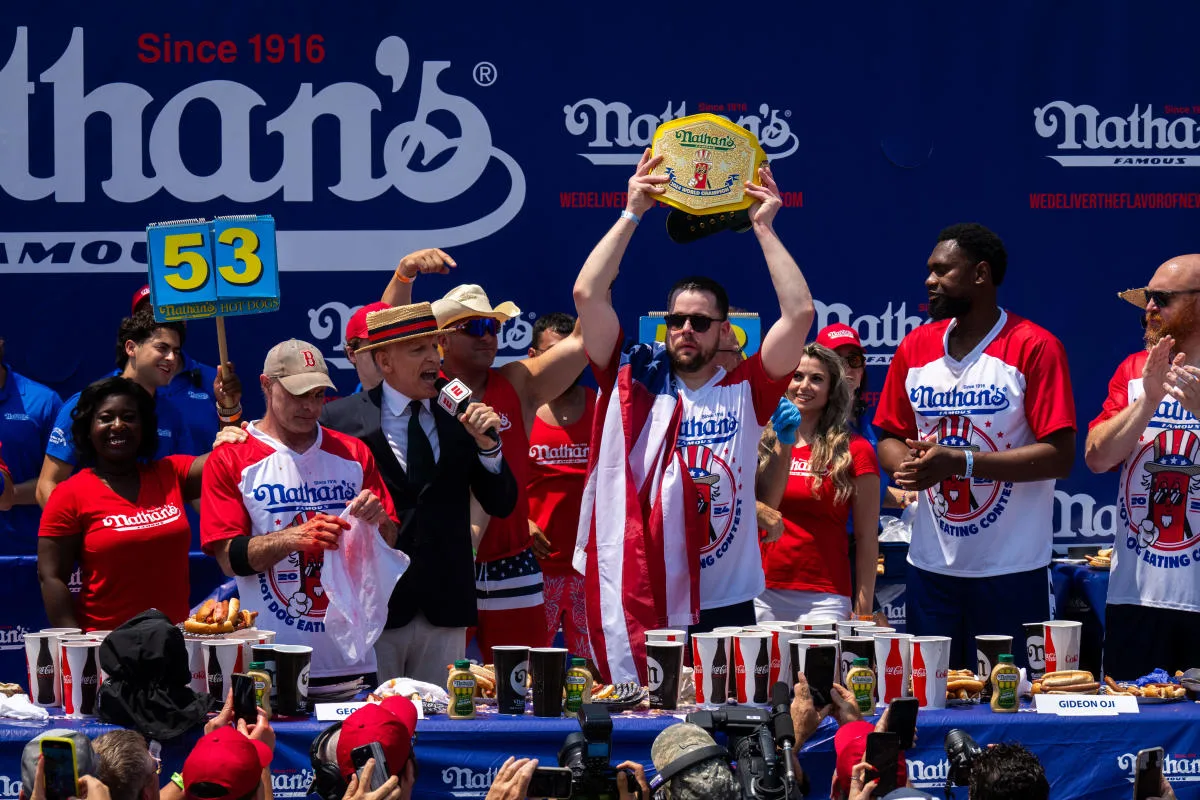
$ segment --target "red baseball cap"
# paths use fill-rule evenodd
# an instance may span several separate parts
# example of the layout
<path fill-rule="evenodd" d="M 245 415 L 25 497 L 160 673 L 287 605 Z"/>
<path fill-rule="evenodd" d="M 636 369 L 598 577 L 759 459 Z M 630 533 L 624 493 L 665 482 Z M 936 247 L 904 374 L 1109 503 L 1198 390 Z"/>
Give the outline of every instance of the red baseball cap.
<path fill-rule="evenodd" d="M 823 328 L 818 334 L 816 342 L 830 349 L 835 350 L 840 346 L 851 345 L 861 351 L 865 352 L 858 334 L 854 328 L 840 323 L 834 323 Z"/>
<path fill-rule="evenodd" d="M 367 317 L 368 313 L 391 308 L 389 304 L 382 302 L 376 302 L 365 305 L 356 311 L 349 320 L 345 332 L 345 339 L 347 343 L 354 339 L 368 339 Z"/>
<path fill-rule="evenodd" d="M 133 294 L 131 305 L 131 315 L 136 313 L 138 306 L 144 301 L 150 298 L 151 291 L 149 285 L 144 285 Z"/>
<path fill-rule="evenodd" d="M 350 753 L 357 747 L 375 742 L 381 744 L 390 772 L 398 774 L 410 757 L 417 718 L 416 708 L 408 698 L 397 696 L 387 698 L 380 704 L 370 703 L 358 709 L 345 720 L 340 731 L 336 748 L 337 767 L 346 779 L 355 772 Z"/>
<path fill-rule="evenodd" d="M 225 797 L 233 799 L 244 797 L 252 792 L 261 779 L 262 771 L 272 761 L 272 751 L 265 743 L 249 738 L 233 728 L 228 726 L 219 729 L 200 739 L 186 759 L 182 773 L 184 787 L 190 787 L 198 783 L 214 784 L 225 789 Z M 197 797 L 185 788 L 186 796 L 192 798 Z M 212 793 L 204 793 L 204 798 L 212 798 Z"/>
<path fill-rule="evenodd" d="M 839 790 L 846 795 L 850 794 L 853 768 L 863 761 L 866 748 L 867 736 L 875 731 L 875 725 L 865 721 L 856 721 L 840 726 L 836 732 L 834 741 L 836 758 L 836 779 Z M 903 751 L 898 756 L 897 779 L 897 786 L 904 786 L 907 782 L 907 770 Z M 874 778 L 868 777 L 868 781 Z"/>

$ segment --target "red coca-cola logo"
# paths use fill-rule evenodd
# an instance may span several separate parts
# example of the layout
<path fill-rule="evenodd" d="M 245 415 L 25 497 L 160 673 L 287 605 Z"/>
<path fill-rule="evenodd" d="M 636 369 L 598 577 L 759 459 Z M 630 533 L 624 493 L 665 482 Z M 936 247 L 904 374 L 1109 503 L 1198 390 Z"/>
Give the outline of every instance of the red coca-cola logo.
<path fill-rule="evenodd" d="M 890 676 L 903 676 L 903 669 L 902 665 L 887 665 L 885 668 L 885 675 Z"/>

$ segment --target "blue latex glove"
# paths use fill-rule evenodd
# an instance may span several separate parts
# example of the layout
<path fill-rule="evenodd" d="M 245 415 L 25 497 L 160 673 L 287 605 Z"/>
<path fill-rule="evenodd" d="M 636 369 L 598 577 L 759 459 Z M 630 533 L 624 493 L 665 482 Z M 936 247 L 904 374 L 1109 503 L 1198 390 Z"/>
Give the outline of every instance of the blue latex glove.
<path fill-rule="evenodd" d="M 795 445 L 797 432 L 802 418 L 802 414 L 792 401 L 785 396 L 781 398 L 777 407 L 771 418 L 771 422 L 780 443 L 787 445 Z"/>

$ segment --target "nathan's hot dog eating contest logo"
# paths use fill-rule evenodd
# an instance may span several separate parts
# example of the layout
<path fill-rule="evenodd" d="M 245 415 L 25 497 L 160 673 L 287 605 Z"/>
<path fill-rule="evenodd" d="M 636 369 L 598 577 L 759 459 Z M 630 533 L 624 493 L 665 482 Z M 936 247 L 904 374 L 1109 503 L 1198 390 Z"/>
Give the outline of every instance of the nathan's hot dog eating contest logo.
<path fill-rule="evenodd" d="M 1155 566 L 1171 568 L 1189 566 L 1200 553 L 1194 549 L 1200 538 L 1200 473 L 1200 437 L 1191 429 L 1171 429 L 1160 432 L 1142 448 L 1126 473 L 1122 493 L 1122 513 L 1127 522 L 1127 548 L 1135 551 L 1138 557 Z"/>
<path fill-rule="evenodd" d="M 978 477 L 967 478 L 951 475 L 926 491 L 942 533 L 949 536 L 970 536 L 978 533 L 997 519 L 1006 507 L 1012 485 Z M 997 448 L 991 438 L 966 416 L 953 415 L 941 417 L 935 430 L 927 438 L 946 448 L 974 452 L 995 452 Z"/>

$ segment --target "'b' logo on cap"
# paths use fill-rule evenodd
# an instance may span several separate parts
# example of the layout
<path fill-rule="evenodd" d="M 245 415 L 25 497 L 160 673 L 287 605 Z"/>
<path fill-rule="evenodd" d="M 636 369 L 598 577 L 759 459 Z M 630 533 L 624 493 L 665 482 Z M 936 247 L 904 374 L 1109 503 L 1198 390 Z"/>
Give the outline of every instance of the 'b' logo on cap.
<path fill-rule="evenodd" d="M 312 352 L 305 349 L 302 353 L 304 360 L 304 364 L 308 367 L 312 367 L 316 366 L 316 362 L 314 356 Z"/>

